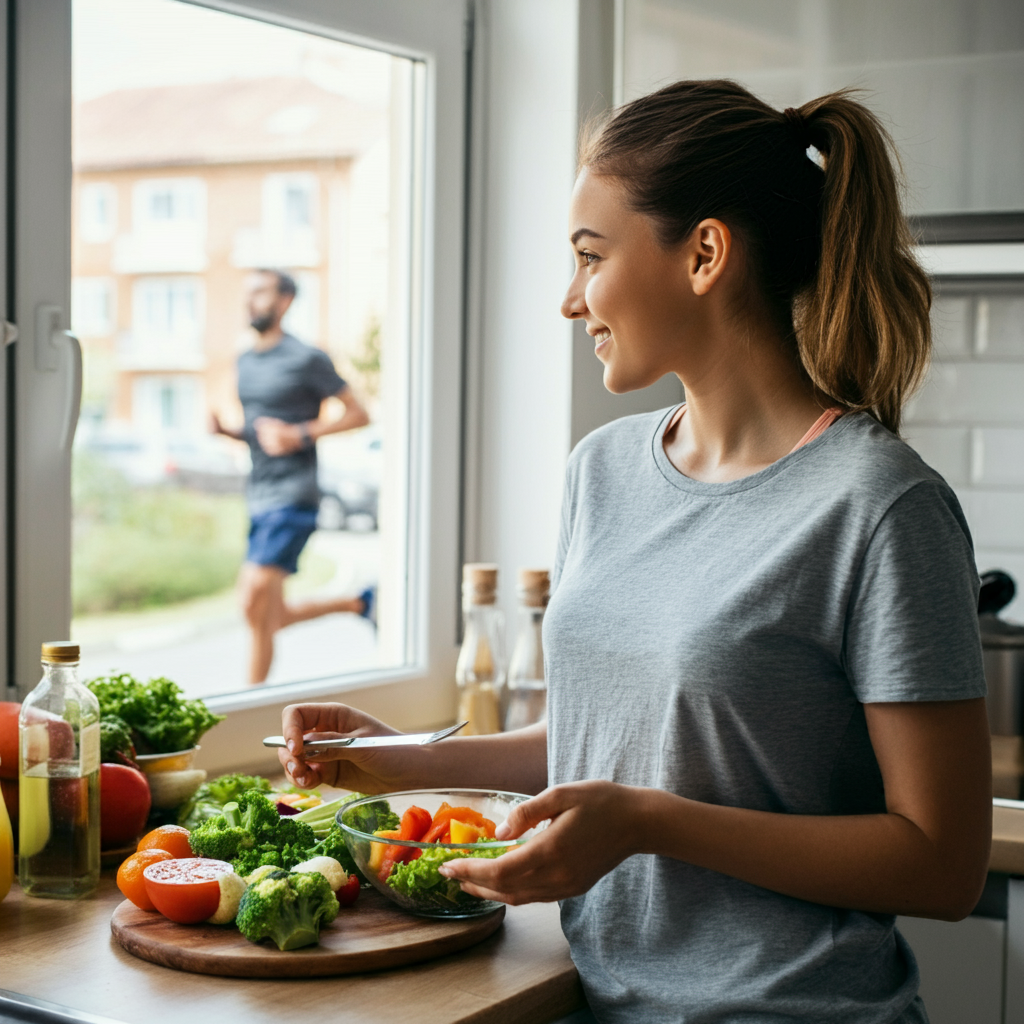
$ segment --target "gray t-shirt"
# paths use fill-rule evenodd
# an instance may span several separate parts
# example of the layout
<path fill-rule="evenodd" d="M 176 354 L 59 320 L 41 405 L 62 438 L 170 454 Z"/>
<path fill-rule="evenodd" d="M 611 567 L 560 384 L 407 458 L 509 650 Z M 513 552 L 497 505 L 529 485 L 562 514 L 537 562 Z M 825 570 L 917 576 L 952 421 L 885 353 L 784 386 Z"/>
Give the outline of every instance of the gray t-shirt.
<path fill-rule="evenodd" d="M 250 515 L 293 505 L 316 508 L 320 498 L 315 447 L 276 457 L 268 456 L 257 442 L 254 421 L 263 416 L 276 418 L 289 423 L 307 422 L 318 417 L 323 399 L 337 394 L 345 385 L 326 353 L 285 334 L 277 345 L 264 351 L 247 350 L 238 359 L 238 390 L 244 413 L 244 437 L 250 448 L 253 469 L 246 489 Z"/>
<path fill-rule="evenodd" d="M 675 470 L 661 446 L 670 411 L 620 419 L 583 439 L 569 461 L 561 538 L 543 636 L 549 683 L 549 777 L 551 784 L 595 778 L 660 789 L 696 800 L 781 813 L 828 815 L 884 812 L 882 778 L 867 734 L 863 703 L 957 700 L 985 695 L 976 610 L 978 582 L 968 530 L 953 492 L 911 449 L 866 414 L 848 414 L 811 442 L 756 474 L 724 484 L 694 481 Z M 915 960 L 890 916 L 833 908 L 788 897 L 672 858 L 636 854 L 582 895 L 562 903 L 562 924 L 598 1021 L 626 1024 L 771 1024 L 798 1020 L 823 1024 L 887 1024 L 924 1021 Z"/>

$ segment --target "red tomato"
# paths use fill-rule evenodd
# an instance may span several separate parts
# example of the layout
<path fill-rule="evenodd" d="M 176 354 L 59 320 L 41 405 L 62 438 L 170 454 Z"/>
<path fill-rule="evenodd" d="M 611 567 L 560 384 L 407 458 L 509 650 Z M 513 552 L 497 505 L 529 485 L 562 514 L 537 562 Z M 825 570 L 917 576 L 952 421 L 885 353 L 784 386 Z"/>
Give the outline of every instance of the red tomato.
<path fill-rule="evenodd" d="M 100 799 L 101 847 L 108 849 L 133 843 L 145 827 L 151 804 L 151 797 L 148 782 L 141 772 L 128 766 L 103 763 L 100 768 Z"/>
<path fill-rule="evenodd" d="M 232 872 L 233 868 L 226 862 L 203 858 L 161 860 L 146 867 L 143 874 L 147 894 L 157 910 L 168 919 L 181 924 L 191 924 L 205 921 L 215 913 L 220 901 L 219 877 Z"/>
<path fill-rule="evenodd" d="M 0 778 L 11 779 L 17 779 L 19 772 L 18 758 L 19 754 L 19 716 L 21 704 L 13 702 L 0 702 Z"/>

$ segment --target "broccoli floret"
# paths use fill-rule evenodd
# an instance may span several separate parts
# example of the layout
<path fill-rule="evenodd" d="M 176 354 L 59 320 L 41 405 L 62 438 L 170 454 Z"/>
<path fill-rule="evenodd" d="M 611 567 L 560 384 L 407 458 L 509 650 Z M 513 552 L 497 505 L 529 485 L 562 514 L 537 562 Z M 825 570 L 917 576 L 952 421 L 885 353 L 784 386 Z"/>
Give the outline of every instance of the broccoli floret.
<path fill-rule="evenodd" d="M 207 819 L 222 813 L 223 807 L 227 802 L 239 800 L 243 793 L 252 790 L 266 793 L 271 791 L 270 781 L 262 777 L 233 773 L 218 777 L 200 786 L 190 800 L 180 808 L 178 815 L 178 824 L 191 830 Z"/>
<path fill-rule="evenodd" d="M 239 930 L 250 942 L 272 939 L 280 950 L 291 950 L 318 943 L 320 925 L 332 922 L 338 913 L 339 904 L 326 879 L 319 872 L 290 874 L 283 870 L 272 872 L 248 887 L 243 895 L 236 919 Z"/>
<path fill-rule="evenodd" d="M 281 817 L 272 801 L 260 791 L 251 790 L 241 794 L 237 802 L 241 819 L 241 825 L 255 836 L 258 841 L 262 840 L 265 832 L 272 831 L 278 827 L 281 821 Z"/>
<path fill-rule="evenodd" d="M 233 862 L 247 851 L 251 850 L 255 844 L 255 839 L 251 832 L 242 827 L 237 803 L 229 802 L 224 809 L 224 813 L 208 819 L 192 830 L 189 836 L 189 842 L 192 852 L 197 856 Z M 236 872 L 243 875 L 249 873 L 238 870 L 236 865 Z"/>
<path fill-rule="evenodd" d="M 130 727 L 123 719 L 115 715 L 101 716 L 100 725 L 100 735 L 101 761 L 107 763 L 122 763 L 125 758 L 133 762 L 136 754 Z"/>
<path fill-rule="evenodd" d="M 372 802 L 343 810 L 343 819 L 346 825 L 360 831 L 371 833 L 381 830 L 394 830 L 399 828 L 400 818 L 391 808 L 385 799 Z"/>

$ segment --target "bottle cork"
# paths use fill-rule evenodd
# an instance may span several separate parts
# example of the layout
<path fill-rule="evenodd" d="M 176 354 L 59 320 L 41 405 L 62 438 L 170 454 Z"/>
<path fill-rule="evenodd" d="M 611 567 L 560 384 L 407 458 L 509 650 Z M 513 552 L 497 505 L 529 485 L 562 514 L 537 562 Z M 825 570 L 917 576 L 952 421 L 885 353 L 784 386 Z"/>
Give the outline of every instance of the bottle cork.
<path fill-rule="evenodd" d="M 463 598 L 465 603 L 473 605 L 492 605 L 496 603 L 498 566 L 490 563 L 466 563 L 463 568 Z"/>
<path fill-rule="evenodd" d="M 545 569 L 528 569 L 520 568 L 519 573 L 518 596 L 524 607 L 545 608 L 548 604 L 550 589 L 550 582 L 549 571 Z"/>

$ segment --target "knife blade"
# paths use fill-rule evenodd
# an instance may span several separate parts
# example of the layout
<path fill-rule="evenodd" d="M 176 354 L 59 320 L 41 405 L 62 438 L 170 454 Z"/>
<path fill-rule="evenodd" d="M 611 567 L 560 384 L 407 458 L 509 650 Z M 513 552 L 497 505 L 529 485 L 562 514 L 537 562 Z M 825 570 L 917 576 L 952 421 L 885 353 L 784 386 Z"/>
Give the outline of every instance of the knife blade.
<path fill-rule="evenodd" d="M 413 745 L 425 745 L 437 742 L 461 730 L 469 722 L 463 721 L 453 726 L 431 733 L 418 733 L 376 736 L 350 737 L 341 737 L 319 740 L 304 741 L 304 752 L 315 752 L 333 749 L 395 747 Z M 286 741 L 282 735 L 264 737 L 263 743 L 264 747 L 286 747 Z"/>

